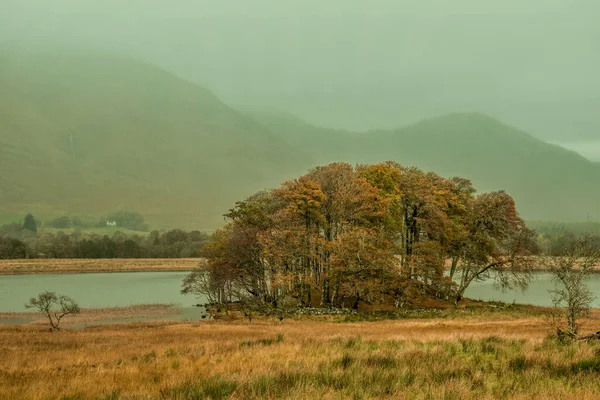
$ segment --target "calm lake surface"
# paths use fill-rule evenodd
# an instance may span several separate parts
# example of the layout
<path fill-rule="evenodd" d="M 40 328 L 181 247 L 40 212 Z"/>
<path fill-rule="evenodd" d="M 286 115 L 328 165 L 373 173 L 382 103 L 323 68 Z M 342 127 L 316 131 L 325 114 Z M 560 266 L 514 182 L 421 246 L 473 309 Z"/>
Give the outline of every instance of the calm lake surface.
<path fill-rule="evenodd" d="M 31 297 L 47 290 L 70 296 L 77 300 L 82 308 L 120 307 L 138 304 L 179 304 L 183 310 L 181 319 L 197 315 L 195 304 L 207 302 L 192 295 L 180 295 L 181 283 L 187 272 L 137 272 L 135 273 L 101 273 L 0 276 L 0 312 L 26 312 L 24 305 Z M 539 273 L 526 292 L 514 291 L 503 292 L 495 287 L 492 281 L 475 283 L 467 290 L 466 297 L 478 300 L 496 301 L 547 306 L 552 305 L 548 291 L 553 288 L 551 274 Z M 597 297 L 592 306 L 600 308 L 600 273 L 591 276 L 586 283 Z"/>
<path fill-rule="evenodd" d="M 493 281 L 489 281 L 474 283 L 467 289 L 465 296 L 475 300 L 496 301 L 510 303 L 528 304 L 542 306 L 551 306 L 553 305 L 548 291 L 554 289 L 554 284 L 551 274 L 547 273 L 538 273 L 533 281 L 525 292 L 518 290 L 503 292 L 494 286 Z M 591 306 L 600 309 L 600 274 L 592 274 L 586 281 L 588 287 L 596 297 Z"/>
<path fill-rule="evenodd" d="M 27 311 L 24 305 L 30 298 L 46 290 L 70 296 L 75 299 L 82 308 L 122 307 L 138 304 L 179 304 L 185 309 L 192 308 L 195 304 L 207 302 L 203 299 L 199 299 L 192 295 L 184 295 L 180 294 L 182 280 L 189 273 L 185 272 L 135 272 L 133 273 L 95 273 L 0 276 L 0 312 L 20 312 Z"/>

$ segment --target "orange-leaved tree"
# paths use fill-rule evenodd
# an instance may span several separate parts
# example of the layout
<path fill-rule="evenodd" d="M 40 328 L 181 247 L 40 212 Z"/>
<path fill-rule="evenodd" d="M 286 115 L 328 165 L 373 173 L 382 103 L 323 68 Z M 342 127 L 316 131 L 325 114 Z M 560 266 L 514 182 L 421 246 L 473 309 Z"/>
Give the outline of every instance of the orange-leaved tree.
<path fill-rule="evenodd" d="M 304 306 L 357 307 L 361 301 L 376 302 L 392 298 L 397 307 L 409 302 L 417 295 L 429 295 L 460 300 L 468 286 L 476 280 L 492 277 L 503 287 L 526 286 L 532 261 L 531 255 L 536 253 L 534 236 L 519 216 L 512 198 L 503 191 L 477 195 L 469 180 L 458 178 L 447 179 L 436 174 L 402 166 L 394 162 L 354 166 L 346 163 L 335 163 L 314 168 L 302 177 L 284 182 L 279 189 L 259 193 L 237 204 L 226 216 L 227 226 L 214 234 L 203 252 L 209 263 L 186 280 L 184 290 L 199 294 L 211 290 L 211 302 L 238 301 L 264 308 L 277 307 L 287 298 Z"/>

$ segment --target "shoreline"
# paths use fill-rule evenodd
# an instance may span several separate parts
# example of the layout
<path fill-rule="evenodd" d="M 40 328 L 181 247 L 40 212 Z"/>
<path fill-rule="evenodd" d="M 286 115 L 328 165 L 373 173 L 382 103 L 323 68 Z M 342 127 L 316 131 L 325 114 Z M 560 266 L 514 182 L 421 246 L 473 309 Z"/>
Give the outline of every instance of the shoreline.
<path fill-rule="evenodd" d="M 186 268 L 177 269 L 163 268 L 165 269 L 155 268 L 149 268 L 147 269 L 122 269 L 118 270 L 108 269 L 97 269 L 75 270 L 56 270 L 44 271 L 40 270 L 23 272 L 17 271 L 0 272 L 0 276 L 20 276 L 43 275 L 47 275 L 90 274 L 106 273 L 107 274 L 132 273 L 157 272 L 192 272 L 194 269 L 184 269 Z"/>
<path fill-rule="evenodd" d="M 0 260 L 0 276 L 36 275 L 45 274 L 75 274 L 98 273 L 122 273 L 145 272 L 190 272 L 201 265 L 205 265 L 207 260 L 203 258 L 160 258 L 116 259 L 55 259 L 46 258 L 42 259 L 28 259 Z M 543 267 L 533 268 L 533 273 L 551 273 L 550 269 Z M 593 275 L 600 273 L 600 266 L 596 266 L 592 271 Z"/>
<path fill-rule="evenodd" d="M 201 258 L 181 258 L 165 259 L 142 258 L 138 259 L 30 259 L 8 260 L 0 260 L 0 276 L 32 275 L 47 274 L 67 274 L 137 272 L 191 272 L 205 261 Z"/>
<path fill-rule="evenodd" d="M 28 259 L 0 260 L 0 276 L 34 275 L 47 274 L 74 274 L 97 273 L 122 273 L 145 272 L 190 272 L 199 266 L 205 265 L 207 260 L 203 258 L 157 258 L 117 259 L 55 259 L 46 258 L 42 259 Z M 550 269 L 543 267 L 533 269 L 533 273 L 551 273 Z M 595 274 L 600 273 L 600 266 L 596 266 L 591 273 Z"/>
<path fill-rule="evenodd" d="M 65 328 L 70 328 L 77 325 L 95 323 L 107 323 L 113 320 L 118 325 L 137 322 L 136 319 L 142 319 L 166 317 L 173 317 L 182 314 L 181 306 L 174 304 L 141 304 L 122 307 L 92 308 L 82 308 L 80 314 L 76 315 L 67 316 L 61 325 Z M 44 326 L 48 325 L 47 316 L 43 313 L 33 311 L 31 312 L 0 312 L 0 326 L 15 325 L 40 326 Z"/>
<path fill-rule="evenodd" d="M 318 311 L 314 313 L 290 313 L 285 321 L 321 323 L 357 323 L 393 321 L 425 321 L 438 320 L 477 319 L 483 321 L 500 318 L 507 319 L 536 318 L 547 314 L 551 309 L 547 307 L 524 304 L 513 304 L 497 302 L 484 302 L 465 298 L 465 303 L 458 305 L 420 306 L 401 309 L 393 309 L 365 310 L 355 313 L 317 312 L 325 309 L 308 309 Z M 88 324 L 98 324 L 127 325 L 142 322 L 152 322 L 181 324 L 212 320 L 227 324 L 247 323 L 248 321 L 239 310 L 233 309 L 228 313 L 218 313 L 209 318 L 210 312 L 203 307 L 185 307 L 180 304 L 137 304 L 126 306 L 91 308 L 82 308 L 80 314 L 67 316 L 61 326 L 67 329 L 84 327 Z M 36 311 L 18 311 L 16 312 L 0 312 L 0 326 L 44 326 L 48 324 L 46 314 Z M 273 315 L 256 315 L 255 322 L 279 324 L 279 319 Z M 600 319 L 600 308 L 590 308 L 592 319 Z"/>

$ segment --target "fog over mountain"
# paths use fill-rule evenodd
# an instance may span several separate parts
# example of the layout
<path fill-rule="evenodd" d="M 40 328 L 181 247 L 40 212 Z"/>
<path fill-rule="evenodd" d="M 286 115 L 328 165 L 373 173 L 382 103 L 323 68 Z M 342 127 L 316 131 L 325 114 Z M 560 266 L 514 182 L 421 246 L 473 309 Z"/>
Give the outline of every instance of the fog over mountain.
<path fill-rule="evenodd" d="M 161 1 L 3 0 L 0 6 L 0 40 L 3 45 L 20 49 L 52 50 L 57 47 L 125 54 L 161 67 L 211 90 L 228 104 L 240 107 L 289 112 L 318 125 L 355 130 L 401 127 L 423 119 L 454 112 L 481 112 L 507 122 L 545 140 L 566 145 L 592 159 L 600 159 L 600 74 L 600 55 L 598 51 L 600 3 L 593 0 L 543 0 L 521 1 L 441 0 L 352 2 L 345 0 L 314 1 L 249 0 L 220 2 L 201 0 Z"/>
<path fill-rule="evenodd" d="M 256 191 L 272 187 L 315 166 L 340 161 L 355 163 L 375 163 L 391 160 L 437 172 L 445 176 L 461 176 L 472 180 L 480 191 L 505 190 L 515 199 L 523 216 L 529 220 L 579 221 L 600 217 L 600 165 L 563 148 L 545 142 L 482 113 L 451 113 L 397 129 L 360 132 L 330 129 L 314 126 L 288 114 L 262 113 L 233 109 L 208 90 L 154 66 L 130 59 L 103 55 L 86 56 L 57 52 L 34 55 L 0 50 L 0 217 L 33 212 L 45 218 L 74 213 L 91 216 L 107 215 L 116 210 L 135 210 L 145 215 L 153 226 L 215 229 L 223 224 L 222 216 L 235 202 Z"/>
<path fill-rule="evenodd" d="M 345 0 L 314 1 L 246 0 L 219 2 L 203 0 L 162 1 L 2 0 L 0 10 L 0 215 L 20 215 L 24 210 L 54 216 L 73 212 L 99 216 L 115 210 L 134 209 L 143 213 L 157 226 L 198 226 L 210 230 L 222 224 L 221 216 L 236 200 L 298 174 L 315 165 L 336 161 L 373 163 L 388 160 L 472 179 L 480 190 L 504 189 L 514 196 L 525 218 L 561 221 L 599 219 L 600 138 L 600 55 L 598 51 L 600 3 L 589 0 L 549 0 L 517 1 L 445 0 L 352 2 Z M 565 146 L 583 157 L 554 145 Z"/>

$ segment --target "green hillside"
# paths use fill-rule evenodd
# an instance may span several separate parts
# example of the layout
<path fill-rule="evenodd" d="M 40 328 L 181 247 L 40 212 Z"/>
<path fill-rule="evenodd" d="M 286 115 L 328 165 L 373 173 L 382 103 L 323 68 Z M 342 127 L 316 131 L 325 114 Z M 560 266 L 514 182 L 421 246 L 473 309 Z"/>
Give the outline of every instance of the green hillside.
<path fill-rule="evenodd" d="M 131 60 L 101 55 L 28 54 L 0 51 L 0 220 L 5 221 L 30 211 L 42 219 L 65 214 L 80 214 L 98 217 L 122 210 L 141 212 L 153 227 L 171 227 L 213 229 L 222 224 L 222 215 L 235 201 L 263 188 L 272 187 L 314 165 L 337 161 L 373 163 L 389 159 L 445 174 L 469 177 L 480 190 L 505 189 L 515 197 L 524 217 L 531 220 L 578 221 L 600 217 L 600 166 L 560 147 L 545 143 L 523 132 L 480 114 L 458 114 L 432 119 L 398 130 L 357 133 L 316 127 L 286 114 L 241 113 L 225 105 L 211 92 L 157 68 Z"/>
<path fill-rule="evenodd" d="M 412 126 L 396 130 L 355 133 L 333 130 L 312 126 L 292 117 L 279 114 L 251 114 L 257 121 L 279 133 L 296 146 L 314 155 L 319 163 L 335 160 L 370 163 L 392 159 L 407 165 L 415 165 L 427 170 L 432 170 L 447 176 L 462 176 L 472 179 L 477 188 L 482 191 L 504 189 L 514 196 L 524 217 L 531 220 L 580 221 L 600 217 L 600 166 L 569 150 L 543 142 L 521 131 L 481 114 L 456 114 L 427 120 Z"/>
<path fill-rule="evenodd" d="M 234 200 L 258 189 L 276 184 L 284 177 L 297 173 L 309 165 L 308 159 L 261 125 L 226 106 L 208 91 L 156 68 L 129 60 L 101 56 L 29 55 L 4 52 L 0 58 L 0 216 L 30 212 L 46 217 L 66 213 L 80 213 L 101 216 L 121 209 L 142 212 L 153 226 L 212 228 L 221 225 L 222 215 Z"/>

